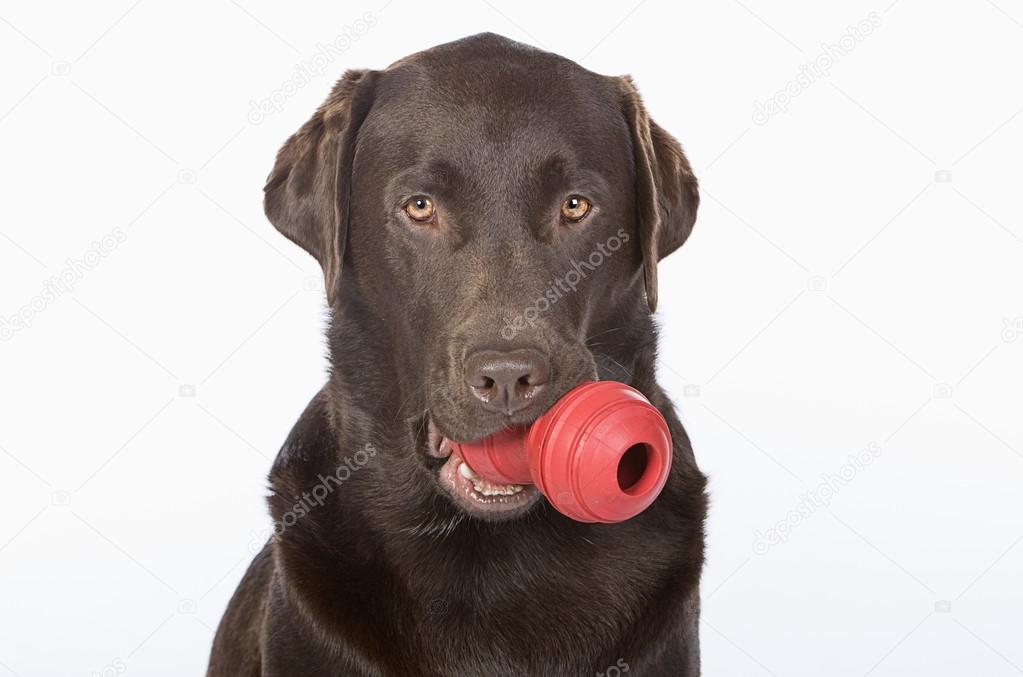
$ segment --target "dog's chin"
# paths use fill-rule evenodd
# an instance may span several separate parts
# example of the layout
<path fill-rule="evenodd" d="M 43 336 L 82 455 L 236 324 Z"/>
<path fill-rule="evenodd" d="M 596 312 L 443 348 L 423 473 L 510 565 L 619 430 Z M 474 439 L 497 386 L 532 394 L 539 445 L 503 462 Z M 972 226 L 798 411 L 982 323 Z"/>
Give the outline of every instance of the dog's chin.
<path fill-rule="evenodd" d="M 433 467 L 440 466 L 436 470 L 436 480 L 442 492 L 462 511 L 472 517 L 493 522 L 512 520 L 524 515 L 539 501 L 541 494 L 534 485 L 499 484 L 480 477 L 453 449 L 447 437 L 442 434 L 431 417 L 428 417 L 427 456 L 434 460 Z"/>

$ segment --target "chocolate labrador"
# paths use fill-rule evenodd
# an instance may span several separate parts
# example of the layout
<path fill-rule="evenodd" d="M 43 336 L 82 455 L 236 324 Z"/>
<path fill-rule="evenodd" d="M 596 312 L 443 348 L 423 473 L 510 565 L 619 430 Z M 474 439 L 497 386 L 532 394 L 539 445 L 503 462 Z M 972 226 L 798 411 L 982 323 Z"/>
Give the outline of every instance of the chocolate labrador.
<path fill-rule="evenodd" d="M 320 261 L 330 308 L 330 378 L 291 431 L 270 472 L 273 537 L 249 568 L 227 609 L 213 644 L 208 676 L 487 676 L 699 675 L 699 580 L 702 565 L 706 486 L 683 428 L 655 377 L 657 263 L 688 239 L 698 208 L 697 182 L 678 142 L 650 119 L 630 78 L 597 75 L 564 58 L 487 33 L 422 51 L 379 71 L 347 71 L 322 106 L 282 147 L 265 188 L 265 211 L 272 225 Z M 667 419 L 674 445 L 672 470 L 663 494 L 643 513 L 618 525 L 574 522 L 555 511 L 533 487 L 479 482 L 452 452 L 447 440 L 472 441 L 511 425 L 529 424 L 580 381 L 621 380 L 642 391 Z"/>

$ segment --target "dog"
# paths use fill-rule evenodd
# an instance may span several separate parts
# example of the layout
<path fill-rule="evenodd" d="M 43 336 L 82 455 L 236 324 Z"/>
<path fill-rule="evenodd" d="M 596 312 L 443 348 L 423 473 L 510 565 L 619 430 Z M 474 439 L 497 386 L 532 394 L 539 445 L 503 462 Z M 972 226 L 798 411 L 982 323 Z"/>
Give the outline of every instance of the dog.
<path fill-rule="evenodd" d="M 688 676 L 699 675 L 699 580 L 704 557 L 705 482 L 687 436 L 655 376 L 657 263 L 684 243 L 694 226 L 699 199 L 697 182 L 679 143 L 649 117 L 631 78 L 597 75 L 567 59 L 487 33 L 421 51 L 382 70 L 348 70 L 316 113 L 283 145 L 264 189 L 268 221 L 321 263 L 331 315 L 328 337 L 331 370 L 327 382 L 301 415 L 271 467 L 269 505 L 275 533 L 250 566 L 227 608 L 213 643 L 208 676 L 558 677 L 630 674 Z M 533 486 L 479 486 L 463 473 L 448 441 L 476 441 L 509 426 L 530 424 L 573 386 L 594 379 L 624 381 L 642 392 L 664 414 L 673 440 L 672 469 L 663 493 L 640 515 L 619 524 L 584 524 L 560 515 Z"/>

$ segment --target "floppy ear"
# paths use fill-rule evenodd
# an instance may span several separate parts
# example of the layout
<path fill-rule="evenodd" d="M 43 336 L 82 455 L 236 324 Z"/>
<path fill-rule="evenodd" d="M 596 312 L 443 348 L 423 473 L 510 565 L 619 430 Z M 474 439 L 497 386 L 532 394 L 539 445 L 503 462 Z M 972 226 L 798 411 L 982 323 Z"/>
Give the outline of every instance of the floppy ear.
<path fill-rule="evenodd" d="M 376 72 L 350 69 L 337 83 L 328 98 L 315 113 L 284 145 L 278 153 L 275 165 L 264 188 L 264 210 L 271 223 L 282 233 L 317 259 L 324 272 L 328 303 L 332 305 L 337 295 L 347 242 L 351 169 L 358 129 L 372 104 Z"/>
<path fill-rule="evenodd" d="M 650 119 L 632 79 L 628 76 L 619 78 L 625 116 L 632 134 L 636 181 L 637 213 L 643 258 L 645 290 L 650 310 L 655 311 L 657 303 L 657 262 L 682 245 L 691 232 L 695 221 L 699 202 L 698 183 L 678 141 Z"/>

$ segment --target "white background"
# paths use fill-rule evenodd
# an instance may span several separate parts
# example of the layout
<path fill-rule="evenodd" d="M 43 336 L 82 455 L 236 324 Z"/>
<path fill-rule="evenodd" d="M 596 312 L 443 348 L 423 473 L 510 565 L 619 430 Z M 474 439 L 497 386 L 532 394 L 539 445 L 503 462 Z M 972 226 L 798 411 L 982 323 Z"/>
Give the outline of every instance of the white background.
<path fill-rule="evenodd" d="M 269 463 L 300 411 L 325 379 L 323 287 L 316 263 L 274 231 L 261 214 L 261 188 L 278 146 L 311 114 L 345 67 L 383 67 L 412 51 L 487 29 L 561 53 L 600 73 L 633 73 L 653 116 L 684 143 L 703 186 L 703 204 L 692 240 L 661 266 L 662 379 L 677 401 L 712 489 L 702 633 L 706 675 L 1010 675 L 1023 672 L 1023 432 L 1019 423 L 1023 396 L 1023 114 L 1023 6 L 1011 0 L 990 2 L 690 3 L 650 0 L 638 3 L 468 2 L 449 9 L 410 1 L 306 4 L 248 0 L 172 3 L 5 3 L 0 9 L 0 317 L 8 320 L 28 305 L 32 326 L 5 331 L 0 346 L 0 675 L 202 675 L 213 629 L 269 523 L 263 501 Z M 758 125 L 753 112 L 873 11 L 878 25 L 816 81 L 792 85 L 787 109 Z M 358 38 L 260 120 L 249 111 L 346 30 Z M 824 505 L 798 514 L 801 498 L 871 445 L 878 453 Z M 72 288 L 42 300 L 48 281 L 89 255 Z M 756 551 L 757 534 L 792 518 L 786 542 Z M 94 243 L 119 232 L 122 240 L 95 261 Z"/>

